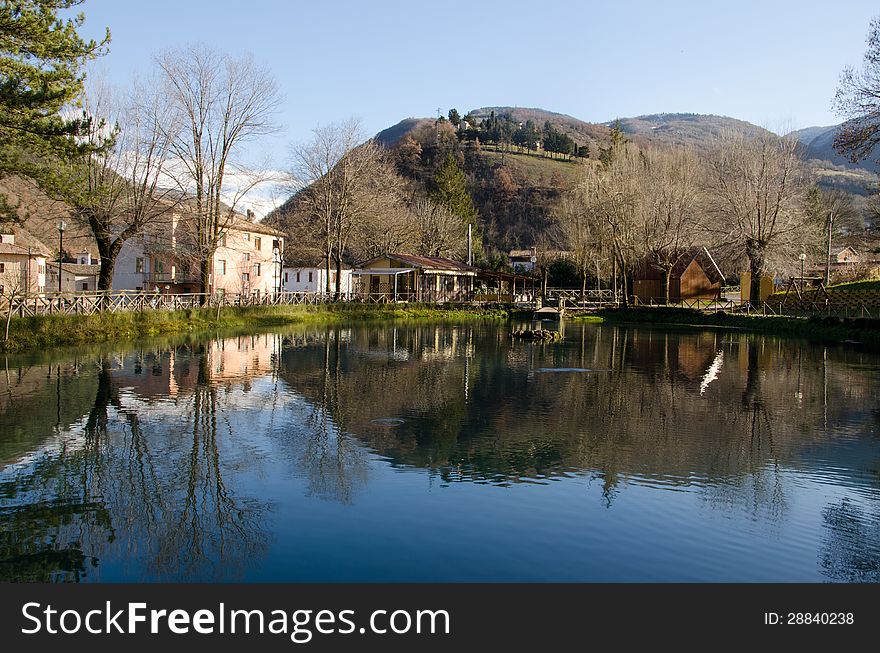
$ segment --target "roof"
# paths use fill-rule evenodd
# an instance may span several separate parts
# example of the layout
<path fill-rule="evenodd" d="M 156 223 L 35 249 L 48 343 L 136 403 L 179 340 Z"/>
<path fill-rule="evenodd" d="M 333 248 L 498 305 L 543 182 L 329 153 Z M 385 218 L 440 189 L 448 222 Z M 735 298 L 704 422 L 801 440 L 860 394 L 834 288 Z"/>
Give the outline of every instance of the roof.
<path fill-rule="evenodd" d="M 62 270 L 72 274 L 84 276 L 97 276 L 100 272 L 100 265 L 95 264 L 62 263 Z M 58 262 L 51 262 L 46 265 L 51 268 L 58 268 Z"/>
<path fill-rule="evenodd" d="M 714 260 L 711 256 L 706 248 L 694 248 L 684 253 L 678 260 L 671 270 L 671 276 L 678 279 L 685 271 L 692 262 L 696 261 L 701 267 L 711 283 L 723 282 L 724 277 Z"/>
<path fill-rule="evenodd" d="M 359 267 L 363 268 L 373 262 L 386 258 L 397 261 L 414 268 L 435 270 L 454 271 L 458 271 L 472 273 L 476 273 L 476 268 L 461 262 L 446 258 L 414 255 L 397 253 L 392 253 L 382 256 L 376 257 L 365 262 Z"/>
<path fill-rule="evenodd" d="M 226 225 L 229 229 L 245 232 L 251 232 L 269 235 L 279 237 L 286 237 L 284 232 L 269 226 L 257 222 L 253 222 L 240 215 L 236 214 L 230 224 Z"/>
<path fill-rule="evenodd" d="M 0 232 L 5 233 L 11 233 L 15 238 L 15 244 L 0 243 L 0 253 L 15 254 L 27 256 L 30 250 L 31 256 L 47 256 L 51 255 L 51 250 L 41 241 L 26 230 L 16 225 L 5 225 L 0 228 Z"/>

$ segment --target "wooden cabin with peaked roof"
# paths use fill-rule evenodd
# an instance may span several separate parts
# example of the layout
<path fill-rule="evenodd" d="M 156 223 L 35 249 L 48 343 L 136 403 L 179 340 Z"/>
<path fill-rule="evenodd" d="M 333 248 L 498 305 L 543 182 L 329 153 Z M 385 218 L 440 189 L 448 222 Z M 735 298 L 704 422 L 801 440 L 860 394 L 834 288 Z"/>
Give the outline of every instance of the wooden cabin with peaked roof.
<path fill-rule="evenodd" d="M 452 259 L 397 253 L 393 253 L 368 260 L 352 272 L 353 278 L 353 295 L 366 301 L 389 302 L 411 301 L 431 303 L 448 302 L 463 302 L 472 300 L 477 269 Z"/>
<path fill-rule="evenodd" d="M 670 271 L 669 298 L 670 302 L 677 302 L 701 299 L 718 299 L 724 277 L 711 255 L 706 248 L 693 248 L 682 253 Z M 640 263 L 633 272 L 633 294 L 641 302 L 662 302 L 666 300 L 666 275 L 662 269 L 648 259 Z"/>

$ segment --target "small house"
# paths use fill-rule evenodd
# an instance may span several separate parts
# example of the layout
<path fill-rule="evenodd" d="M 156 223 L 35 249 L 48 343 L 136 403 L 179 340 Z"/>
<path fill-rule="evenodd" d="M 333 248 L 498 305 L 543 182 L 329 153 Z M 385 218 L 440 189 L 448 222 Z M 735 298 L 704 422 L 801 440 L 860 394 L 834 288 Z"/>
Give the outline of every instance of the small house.
<path fill-rule="evenodd" d="M 290 267 L 284 266 L 282 273 L 282 287 L 285 292 L 308 293 L 327 293 L 327 271 L 325 267 Z M 350 295 L 352 291 L 352 269 L 345 267 L 341 271 L 339 291 L 344 296 Z M 329 272 L 329 286 L 331 294 L 337 292 L 337 271 L 334 265 Z"/>
<path fill-rule="evenodd" d="M 477 269 L 466 264 L 446 258 L 394 253 L 370 259 L 351 272 L 354 278 L 354 295 L 366 301 L 409 301 L 433 303 L 438 302 L 463 302 L 472 300 Z"/>
<path fill-rule="evenodd" d="M 704 299 L 719 299 L 723 278 L 723 274 L 706 248 L 694 248 L 680 254 L 669 273 L 669 302 L 677 302 Z M 649 259 L 638 264 L 633 274 L 633 294 L 640 302 L 661 302 L 666 300 L 666 272 Z"/>

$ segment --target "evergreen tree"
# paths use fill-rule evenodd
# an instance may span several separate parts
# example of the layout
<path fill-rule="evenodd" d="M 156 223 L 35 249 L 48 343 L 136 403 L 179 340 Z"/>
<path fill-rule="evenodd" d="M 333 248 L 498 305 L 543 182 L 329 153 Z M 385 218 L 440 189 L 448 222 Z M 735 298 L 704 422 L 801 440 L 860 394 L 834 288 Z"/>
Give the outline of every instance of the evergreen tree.
<path fill-rule="evenodd" d="M 476 261 L 479 257 L 478 252 L 481 256 L 482 249 L 477 229 L 477 213 L 470 195 L 467 189 L 467 179 L 458 165 L 454 156 L 450 153 L 445 160 L 437 170 L 429 186 L 429 199 L 445 207 L 462 220 L 462 228 L 466 231 L 468 223 L 474 226 L 474 255 Z"/>
<path fill-rule="evenodd" d="M 54 156 L 68 157 L 84 147 L 74 139 L 88 127 L 88 117 L 62 118 L 61 110 L 72 103 L 82 91 L 84 76 L 83 67 L 86 62 L 104 53 L 110 38 L 109 29 L 101 42 L 83 39 L 77 32 L 84 22 L 83 13 L 67 19 L 58 18 L 58 13 L 81 4 L 84 0 L 21 0 L 0 3 L 0 177 L 15 173 L 23 173 L 39 181 L 50 171 L 45 159 Z"/>
<path fill-rule="evenodd" d="M 457 128 L 458 128 L 461 121 L 460 115 L 456 108 L 449 109 L 448 118 L 451 124 Z"/>

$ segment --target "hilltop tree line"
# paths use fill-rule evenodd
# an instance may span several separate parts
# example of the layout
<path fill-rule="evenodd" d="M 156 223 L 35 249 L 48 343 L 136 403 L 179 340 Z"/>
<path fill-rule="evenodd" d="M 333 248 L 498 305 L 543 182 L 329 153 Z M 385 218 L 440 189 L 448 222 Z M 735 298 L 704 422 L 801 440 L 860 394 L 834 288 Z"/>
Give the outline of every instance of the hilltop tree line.
<path fill-rule="evenodd" d="M 497 114 L 492 110 L 489 116 L 482 120 L 473 114 L 468 114 L 460 119 L 458 110 L 454 108 L 448 112 L 448 121 L 457 132 L 459 140 L 492 144 L 509 152 L 514 146 L 517 151 L 526 153 L 541 152 L 552 157 L 558 155 L 562 158 L 569 158 L 573 156 L 590 157 L 589 145 L 579 146 L 576 141 L 548 120 L 540 128 L 533 120 L 517 121 L 508 113 Z M 442 123 L 444 118 L 437 119 Z"/>

